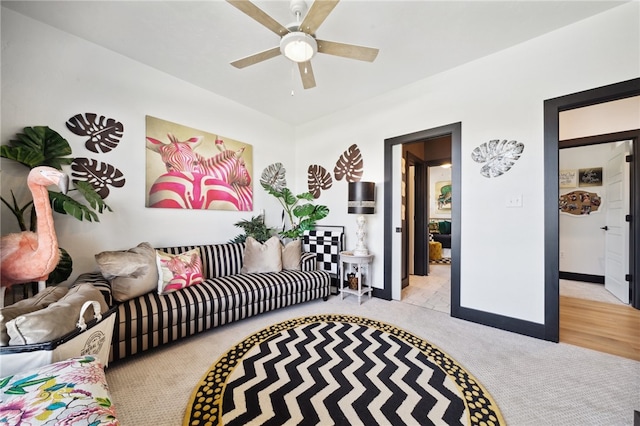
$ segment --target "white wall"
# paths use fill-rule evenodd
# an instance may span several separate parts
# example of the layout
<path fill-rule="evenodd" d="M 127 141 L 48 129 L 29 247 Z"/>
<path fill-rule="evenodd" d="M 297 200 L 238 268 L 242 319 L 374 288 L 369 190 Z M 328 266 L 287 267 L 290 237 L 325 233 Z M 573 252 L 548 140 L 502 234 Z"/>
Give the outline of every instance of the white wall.
<path fill-rule="evenodd" d="M 268 225 L 279 225 L 281 207 L 259 185 L 260 173 L 268 165 L 279 160 L 286 166 L 288 182 L 295 186 L 293 130 L 290 126 L 117 54 L 6 9 L 2 7 L 2 121 L 1 140 L 4 145 L 26 126 L 46 125 L 60 133 L 71 144 L 74 158 L 84 156 L 109 163 L 119 168 L 126 178 L 125 187 L 113 189 L 106 201 L 115 212 L 101 215 L 99 223 L 80 222 L 68 216 L 56 214 L 54 219 L 60 245 L 69 251 L 74 261 L 74 276 L 80 273 L 96 269 L 94 254 L 104 250 L 128 248 L 147 240 L 155 246 L 220 242 L 225 242 L 242 231 L 232 223 L 259 214 L 260 209 L 266 209 Z M 253 145 L 254 165 L 254 212 L 201 211 L 145 208 L 145 115 L 150 115 L 210 133 L 218 134 Z M 84 148 L 84 139 L 66 130 L 65 122 L 73 115 L 92 112 L 121 121 L 124 125 L 124 135 L 118 147 L 107 154 L 95 154 Z M 11 200 L 10 189 L 23 203 L 28 200 L 25 185 L 28 168 L 2 158 L 2 197 Z M 12 214 L 2 205 L 1 235 L 20 230 Z"/>
<path fill-rule="evenodd" d="M 543 100 L 638 77 L 640 73 L 639 40 L 639 4 L 634 2 L 487 57 L 392 92 L 296 129 L 298 147 L 296 164 L 298 176 L 303 176 L 310 159 L 315 163 L 332 165 L 336 155 L 352 143 L 360 145 L 364 161 L 364 179 L 378 182 L 378 213 L 369 218 L 368 247 L 376 255 L 374 285 L 382 288 L 384 243 L 383 216 L 392 212 L 381 212 L 384 189 L 383 147 L 384 139 L 462 121 L 462 175 L 461 202 L 461 306 L 544 324 L 543 169 Z M 480 165 L 472 161 L 469 153 L 481 143 L 500 138 L 517 140 L 525 144 L 524 154 L 511 170 L 501 177 L 490 179 L 479 176 Z M 338 181 L 330 191 L 337 194 L 328 203 L 332 210 L 331 222 L 348 225 L 347 245 L 354 243 L 354 222 L 345 214 L 346 184 Z M 522 194 L 524 204 L 522 208 L 506 208 L 506 198 Z"/>

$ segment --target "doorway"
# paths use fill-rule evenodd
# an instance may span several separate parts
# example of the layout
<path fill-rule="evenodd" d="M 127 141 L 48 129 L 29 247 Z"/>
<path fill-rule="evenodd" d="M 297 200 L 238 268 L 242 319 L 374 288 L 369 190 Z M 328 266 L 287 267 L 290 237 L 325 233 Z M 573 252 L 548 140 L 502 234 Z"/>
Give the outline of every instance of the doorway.
<path fill-rule="evenodd" d="M 461 180 L 460 168 L 455 166 L 461 164 L 461 122 L 443 126 L 385 140 L 385 151 L 384 160 L 385 164 L 384 209 L 385 213 L 384 222 L 384 238 L 385 242 L 384 263 L 384 288 L 375 294 L 388 300 L 401 300 L 402 250 L 402 235 L 407 233 L 405 216 L 399 202 L 402 198 L 402 181 L 397 177 L 402 175 L 404 170 L 401 164 L 406 163 L 402 156 L 402 145 L 431 140 L 444 137 L 450 137 L 451 142 L 450 153 L 452 167 L 451 182 L 453 188 L 460 188 Z M 451 315 L 455 316 L 460 306 L 460 211 L 458 207 L 460 202 L 460 191 L 456 190 L 452 192 L 451 229 L 451 264 L 450 268 L 451 282 Z M 423 229 L 426 229 L 426 222 Z"/>
<path fill-rule="evenodd" d="M 559 193 L 558 161 L 559 153 L 559 116 L 560 112 L 640 95 L 640 78 L 544 101 L 544 183 L 545 203 L 544 212 L 545 234 L 545 253 L 544 257 L 545 275 L 545 316 L 544 339 L 552 341 L 559 341 L 559 235 L 558 201 Z M 631 218 L 637 218 L 640 211 L 640 198 L 636 195 L 640 186 L 640 161 L 635 160 L 630 163 L 631 186 L 629 224 L 629 247 L 630 251 L 629 266 L 629 277 L 631 292 L 631 305 L 636 309 L 640 309 L 640 286 L 638 278 L 640 274 L 640 265 L 635 254 L 640 252 L 640 227 Z M 633 137 L 638 141 L 637 131 Z"/>

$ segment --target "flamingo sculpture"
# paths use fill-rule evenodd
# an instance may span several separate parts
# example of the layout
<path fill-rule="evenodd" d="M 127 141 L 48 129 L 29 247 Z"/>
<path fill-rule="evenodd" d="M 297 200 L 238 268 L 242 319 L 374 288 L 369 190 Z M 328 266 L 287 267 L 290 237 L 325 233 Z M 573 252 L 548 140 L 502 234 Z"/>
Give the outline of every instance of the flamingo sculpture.
<path fill-rule="evenodd" d="M 36 232 L 25 232 L 9 234 L 0 238 L 0 307 L 4 306 L 4 297 L 6 289 L 15 284 L 38 281 L 38 292 L 44 289 L 49 275 L 57 266 L 60 256 L 58 243 L 53 222 L 52 211 L 46 186 L 54 184 L 58 185 L 62 192 L 66 193 L 68 186 L 68 176 L 55 168 L 44 166 L 32 168 L 27 179 L 27 184 L 32 194 L 34 207 L 36 214 Z"/>

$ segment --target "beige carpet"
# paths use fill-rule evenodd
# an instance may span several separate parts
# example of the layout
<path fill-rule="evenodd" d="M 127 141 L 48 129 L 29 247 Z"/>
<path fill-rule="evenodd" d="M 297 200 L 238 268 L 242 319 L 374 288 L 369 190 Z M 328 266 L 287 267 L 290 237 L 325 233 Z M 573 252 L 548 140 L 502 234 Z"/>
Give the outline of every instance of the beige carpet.
<path fill-rule="evenodd" d="M 508 425 L 633 425 L 633 409 L 640 410 L 640 363 L 630 360 L 568 345 L 551 343 L 451 318 L 447 314 L 399 302 L 389 302 L 378 299 L 366 300 L 359 307 L 354 296 L 341 301 L 339 297 L 331 297 L 328 302 L 316 301 L 278 310 L 222 327 L 110 366 L 107 370 L 107 377 L 120 419 L 125 426 L 164 425 L 181 425 L 190 394 L 202 377 L 223 352 L 249 335 L 269 325 L 296 317 L 325 313 L 354 314 L 394 324 L 420 336 L 443 349 L 476 377 L 493 396 Z"/>

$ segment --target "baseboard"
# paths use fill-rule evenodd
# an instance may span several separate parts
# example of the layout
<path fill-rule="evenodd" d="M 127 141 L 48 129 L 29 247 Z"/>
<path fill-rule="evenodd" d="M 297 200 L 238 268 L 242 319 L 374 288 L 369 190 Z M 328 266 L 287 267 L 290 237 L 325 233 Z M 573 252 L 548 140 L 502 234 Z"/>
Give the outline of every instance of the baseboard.
<path fill-rule="evenodd" d="M 605 284 L 605 277 L 603 276 L 586 274 L 567 272 L 559 271 L 559 278 L 561 279 L 574 281 L 587 282 L 601 284 Z"/>

